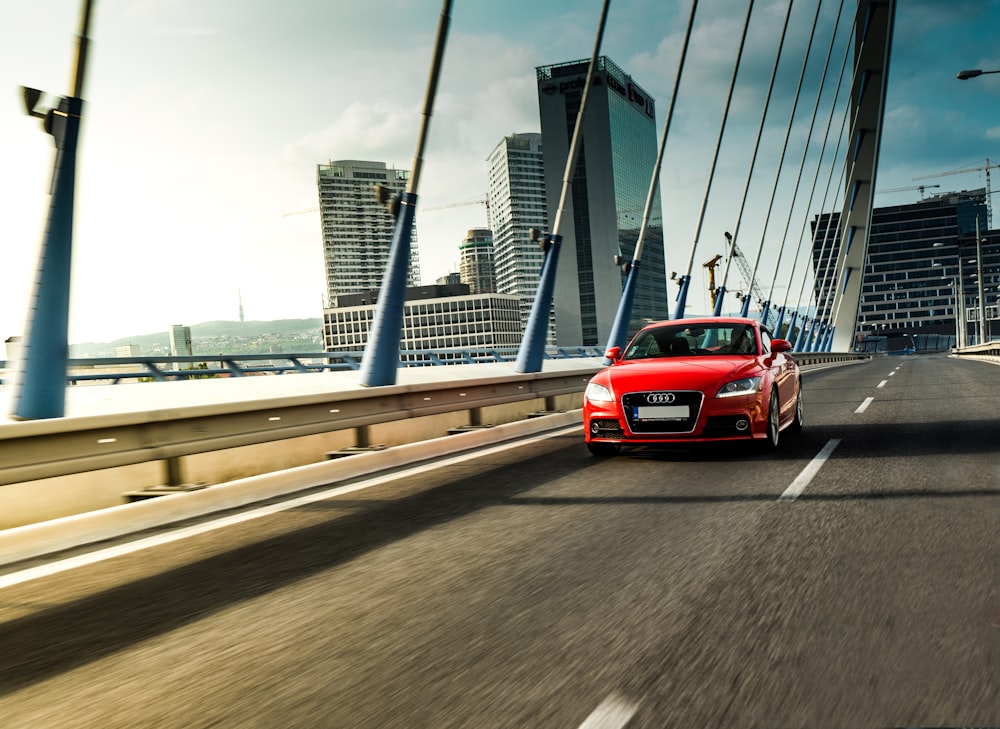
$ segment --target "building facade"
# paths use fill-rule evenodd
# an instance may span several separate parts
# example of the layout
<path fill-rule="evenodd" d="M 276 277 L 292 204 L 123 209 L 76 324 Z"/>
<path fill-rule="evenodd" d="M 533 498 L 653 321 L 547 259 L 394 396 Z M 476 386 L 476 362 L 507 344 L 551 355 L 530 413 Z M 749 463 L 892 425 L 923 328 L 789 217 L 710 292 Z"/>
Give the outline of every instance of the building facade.
<path fill-rule="evenodd" d="M 460 281 L 469 285 L 471 294 L 495 293 L 497 291 L 494 258 L 494 248 L 492 230 L 477 228 L 468 230 L 466 236 L 459 245 L 460 261 Z"/>
<path fill-rule="evenodd" d="M 405 191 L 409 175 L 408 171 L 388 168 L 384 162 L 341 160 L 317 166 L 317 180 L 323 241 L 327 302 L 333 307 L 340 295 L 358 293 L 379 287 L 386 270 L 396 221 L 385 204 L 379 202 L 375 193 L 376 185 L 384 186 L 394 196 Z M 420 278 L 416 227 L 412 231 L 408 285 L 416 285 Z"/>
<path fill-rule="evenodd" d="M 541 133 L 516 133 L 506 137 L 499 142 L 487 158 L 488 182 L 488 196 L 493 237 L 496 290 L 500 293 L 519 297 L 522 325 L 526 325 L 538 285 L 544 256 L 538 244 L 530 240 L 530 229 L 545 230 L 547 223 L 547 209 Z M 555 343 L 554 317 L 550 322 L 549 343 Z"/>
<path fill-rule="evenodd" d="M 605 345 L 620 302 L 625 271 L 613 262 L 616 255 L 632 260 L 658 149 L 654 101 L 632 78 L 605 56 L 598 59 L 582 130 L 582 139 L 571 191 L 558 231 L 563 238 L 555 286 L 555 319 L 558 344 Z M 536 68 L 549 229 L 558 206 L 569 147 L 582 98 L 589 61 L 583 60 Z M 630 327 L 632 333 L 647 321 L 669 318 L 663 244 L 661 201 L 656 194 L 644 242 Z"/>
<path fill-rule="evenodd" d="M 959 345 L 980 342 L 980 271 L 986 318 L 986 337 L 1000 336 L 1000 326 L 997 322 L 997 289 L 1000 282 L 1000 231 L 987 231 L 987 209 L 985 189 L 937 194 L 912 204 L 875 208 L 873 213 L 854 341 L 875 336 L 893 337 L 924 334 L 955 335 Z M 819 317 L 829 321 L 834 291 L 835 272 L 840 249 L 839 213 L 819 215 L 813 224 L 813 266 Z M 980 226 L 977 244 L 977 219 Z"/>
<path fill-rule="evenodd" d="M 403 361 L 428 361 L 427 355 L 413 353 L 423 350 L 433 351 L 442 360 L 464 361 L 464 356 L 458 352 L 450 354 L 441 350 L 456 349 L 486 355 L 493 349 L 515 350 L 521 340 L 519 305 L 517 297 L 499 294 L 472 294 L 467 284 L 411 287 L 407 289 L 400 347 Z M 372 290 L 364 293 L 340 297 L 340 307 L 324 310 L 324 350 L 358 352 L 365 348 L 374 315 L 378 291 Z"/>
<path fill-rule="evenodd" d="M 193 354 L 192 340 L 190 327 L 182 325 L 171 325 L 169 332 L 169 338 L 170 354 L 173 356 L 189 356 Z"/>

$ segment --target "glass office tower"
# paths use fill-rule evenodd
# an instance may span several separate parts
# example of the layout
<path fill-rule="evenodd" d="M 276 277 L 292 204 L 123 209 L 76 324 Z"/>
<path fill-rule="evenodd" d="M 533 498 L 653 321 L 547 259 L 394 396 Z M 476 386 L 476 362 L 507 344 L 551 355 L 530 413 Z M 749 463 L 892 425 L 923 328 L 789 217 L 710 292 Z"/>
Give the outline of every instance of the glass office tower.
<path fill-rule="evenodd" d="M 1000 333 L 997 323 L 997 293 L 1000 282 L 1000 242 L 995 231 L 986 231 L 988 218 L 985 189 L 937 194 L 915 203 L 873 209 L 855 336 L 856 343 L 864 338 L 938 334 L 955 336 L 959 344 L 979 342 L 983 334 L 980 324 L 979 273 L 981 267 L 987 339 Z M 813 251 L 814 289 L 822 317 L 829 317 L 835 273 L 842 285 L 844 276 L 836 267 L 840 248 L 839 213 L 825 213 L 813 221 Z M 979 222 L 980 242 L 977 246 L 976 231 L 977 217 Z"/>
<path fill-rule="evenodd" d="M 599 58 L 586 110 L 578 160 L 571 192 L 558 231 L 563 237 L 554 296 L 557 344 L 605 345 L 618 308 L 626 272 L 613 261 L 617 254 L 630 261 L 633 255 L 657 152 L 657 142 L 654 101 L 632 78 L 605 56 Z M 542 137 L 548 219 L 551 229 L 558 207 L 568 152 L 584 88 L 589 61 L 583 60 L 536 68 Z M 669 317 L 664 259 L 661 201 L 656 195 L 644 244 L 630 328 L 632 333 L 646 322 Z"/>

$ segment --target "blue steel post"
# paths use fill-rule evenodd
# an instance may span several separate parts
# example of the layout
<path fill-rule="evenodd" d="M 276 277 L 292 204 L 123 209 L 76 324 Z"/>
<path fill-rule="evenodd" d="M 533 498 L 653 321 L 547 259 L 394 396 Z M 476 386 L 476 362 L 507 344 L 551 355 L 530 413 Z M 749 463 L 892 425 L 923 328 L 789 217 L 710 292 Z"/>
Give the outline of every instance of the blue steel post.
<path fill-rule="evenodd" d="M 778 313 L 778 317 L 773 329 L 774 335 L 777 337 L 782 338 L 781 332 L 781 328 L 784 322 L 784 319 L 786 308 L 785 306 L 781 306 L 777 308 Z"/>
<path fill-rule="evenodd" d="M 825 337 L 822 349 L 819 351 L 826 352 L 830 352 L 832 349 L 833 338 L 835 333 L 835 327 L 831 325 L 828 330 L 826 337 Z"/>
<path fill-rule="evenodd" d="M 767 326 L 767 324 L 770 312 L 770 307 L 771 303 L 770 300 L 766 300 L 763 304 L 761 313 L 760 318 L 760 322 L 762 325 Z"/>
<path fill-rule="evenodd" d="M 677 296 L 673 319 L 683 319 L 686 306 L 686 300 L 691 276 L 686 274 L 679 277 L 680 289 Z"/>
<path fill-rule="evenodd" d="M 792 350 L 798 352 L 805 352 L 806 333 L 810 323 L 809 317 L 803 317 L 802 323 L 801 325 Z"/>
<path fill-rule="evenodd" d="M 750 292 L 748 292 L 744 295 L 741 308 L 740 316 L 746 318 L 749 316 L 749 310 L 751 302 L 752 297 Z"/>
<path fill-rule="evenodd" d="M 540 278 L 515 364 L 515 371 L 522 373 L 540 372 L 544 353 L 544 346 L 548 325 L 548 317 L 552 302 L 558 258 L 558 249 L 561 245 L 562 237 L 559 233 L 562 217 L 565 212 L 576 168 L 583 123 L 608 15 L 610 0 L 604 0 L 594 46 L 590 60 L 573 132 L 570 140 L 559 203 L 556 211 L 551 233 L 544 237 L 545 253 Z"/>
<path fill-rule="evenodd" d="M 395 383 L 398 364 L 409 265 L 413 223 L 417 196 L 412 193 L 404 193 L 401 199 L 389 253 L 387 270 L 381 285 L 377 305 L 360 369 L 361 383 L 367 386 L 391 385 Z"/>
<path fill-rule="evenodd" d="M 44 118 L 44 129 L 53 136 L 57 148 L 52 178 L 49 214 L 43 239 L 20 359 L 17 365 L 11 412 L 12 417 L 19 420 L 58 418 L 65 414 L 65 394 L 68 358 L 68 332 L 77 146 L 83 105 L 82 92 L 92 2 L 88 0 L 83 5 L 72 96 L 61 98 L 57 107 L 45 113 L 34 110 L 41 93 L 35 90 L 23 89 L 29 115 Z"/>
<path fill-rule="evenodd" d="M 544 256 L 539 283 L 526 326 L 525 338 L 518 352 L 515 364 L 515 371 L 525 373 L 537 372 L 541 371 L 550 310 L 554 289 L 559 253 L 561 248 L 562 236 L 546 235 L 544 241 Z"/>
<path fill-rule="evenodd" d="M 723 285 L 716 288 L 716 298 L 713 312 L 713 316 L 719 317 L 722 316 L 723 302 L 726 291 L 726 287 Z"/>
<path fill-rule="evenodd" d="M 796 341 L 792 339 L 792 337 L 795 330 L 798 313 L 797 311 L 793 311 L 791 317 L 789 321 L 788 332 L 788 336 L 784 338 L 790 341 Z"/>
<path fill-rule="evenodd" d="M 615 318 L 610 331 L 605 352 L 614 347 L 624 347 L 633 308 L 634 298 L 640 262 L 637 255 L 628 266 L 629 266 Z M 605 356 L 603 362 L 606 366 L 613 362 Z"/>
<path fill-rule="evenodd" d="M 399 347 L 402 333 L 406 286 L 418 186 L 436 91 L 443 59 L 449 25 L 452 0 L 444 0 L 438 25 L 434 55 L 424 100 L 421 125 L 411 173 L 407 187 L 394 210 L 396 218 L 386 275 L 382 282 L 374 318 L 360 368 L 360 383 L 364 386 L 385 386 L 395 384 L 399 360 Z"/>

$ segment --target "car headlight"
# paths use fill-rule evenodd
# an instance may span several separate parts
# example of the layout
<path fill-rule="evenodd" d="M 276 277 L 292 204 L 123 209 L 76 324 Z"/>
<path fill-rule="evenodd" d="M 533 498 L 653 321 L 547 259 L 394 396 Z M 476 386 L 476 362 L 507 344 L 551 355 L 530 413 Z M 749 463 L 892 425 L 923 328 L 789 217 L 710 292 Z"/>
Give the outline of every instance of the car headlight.
<path fill-rule="evenodd" d="M 755 394 L 759 389 L 762 377 L 754 377 L 744 378 L 730 382 L 723 386 L 715 396 L 719 398 L 748 395 Z"/>
<path fill-rule="evenodd" d="M 610 389 L 597 383 L 592 382 L 588 384 L 585 393 L 585 397 L 589 402 L 601 403 L 614 402 L 614 397 Z"/>

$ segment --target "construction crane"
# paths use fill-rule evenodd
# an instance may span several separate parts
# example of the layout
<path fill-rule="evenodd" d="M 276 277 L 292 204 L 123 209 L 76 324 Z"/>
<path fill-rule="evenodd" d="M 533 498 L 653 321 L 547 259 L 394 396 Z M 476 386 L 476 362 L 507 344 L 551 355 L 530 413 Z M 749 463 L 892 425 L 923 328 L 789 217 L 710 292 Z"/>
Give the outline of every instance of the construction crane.
<path fill-rule="evenodd" d="M 717 291 L 715 283 L 715 270 L 719 263 L 724 257 L 718 254 L 702 265 L 708 269 L 709 282 L 708 289 L 710 293 L 712 306 L 715 306 Z"/>
<path fill-rule="evenodd" d="M 985 192 L 987 212 L 987 228 L 992 229 L 992 211 L 991 190 L 990 169 L 998 165 L 991 165 L 989 158 L 985 158 L 985 165 L 976 167 L 950 171 L 936 174 L 921 176 L 912 178 L 913 181 L 936 178 L 945 176 L 985 171 Z"/>
<path fill-rule="evenodd" d="M 757 284 L 750 266 L 747 262 L 744 255 L 735 241 L 732 241 L 732 254 L 744 280 L 748 283 L 752 300 L 761 304 L 765 301 L 765 297 Z M 731 240 L 731 236 L 727 231 L 726 236 L 727 240 Z M 736 298 L 743 298 L 738 293 Z"/>
<path fill-rule="evenodd" d="M 876 194 L 890 193 L 915 190 L 919 190 L 920 198 L 922 201 L 924 197 L 924 190 L 930 188 L 940 188 L 940 185 L 923 185 L 903 187 L 876 190 Z"/>
<path fill-rule="evenodd" d="M 473 199 L 442 205 L 423 208 L 422 212 L 432 211 L 464 206 L 482 204 L 485 208 L 487 223 L 487 228 L 492 230 L 492 226 L 490 210 L 490 204 L 488 194 L 485 194 Z"/>

